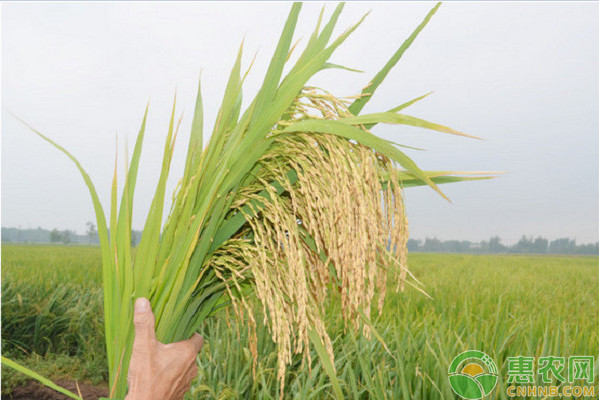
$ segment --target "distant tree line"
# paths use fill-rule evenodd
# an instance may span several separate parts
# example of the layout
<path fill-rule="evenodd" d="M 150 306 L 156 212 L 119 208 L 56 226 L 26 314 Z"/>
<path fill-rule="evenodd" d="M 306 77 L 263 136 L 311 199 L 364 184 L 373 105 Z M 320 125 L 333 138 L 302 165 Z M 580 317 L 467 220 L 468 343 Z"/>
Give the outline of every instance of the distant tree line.
<path fill-rule="evenodd" d="M 60 230 L 56 229 L 50 230 L 39 227 L 36 229 L 26 229 L 2 227 L 1 230 L 2 242 L 7 243 L 11 242 L 22 243 L 32 243 L 75 244 L 99 244 L 99 240 L 97 230 L 95 224 L 91 221 L 86 223 L 87 230 L 85 234 L 78 234 L 74 231 L 70 230 Z M 136 246 L 141 238 L 141 231 L 134 231 L 132 231 L 131 245 Z"/>
<path fill-rule="evenodd" d="M 576 239 L 562 238 L 550 241 L 542 237 L 528 237 L 523 235 L 519 241 L 512 245 L 507 245 L 503 244 L 498 236 L 491 237 L 488 241 L 475 242 L 454 240 L 442 241 L 436 238 L 427 238 L 423 241 L 414 239 L 409 239 L 407 245 L 409 251 L 461 253 L 503 254 L 566 254 L 589 255 L 599 255 L 599 242 L 586 244 L 576 244 Z"/>
<path fill-rule="evenodd" d="M 76 232 L 68 230 L 60 231 L 59 230 L 55 228 L 50 233 L 50 242 L 53 243 L 57 243 L 61 242 L 65 244 L 67 244 L 71 243 L 71 238 L 77 236 Z"/>
<path fill-rule="evenodd" d="M 503 244 L 499 236 L 492 237 L 487 241 L 475 242 L 455 240 L 442 241 L 436 238 L 426 238 L 425 240 L 409 239 L 407 245 L 409 251 L 426 252 L 469 253 L 494 254 L 558 254 L 599 255 L 599 242 L 586 244 L 577 244 L 575 239 L 562 238 L 551 241 L 542 237 L 528 237 L 524 235 L 518 242 L 512 245 Z M 37 243 L 90 244 L 98 244 L 99 240 L 95 224 L 88 221 L 86 234 L 78 234 L 74 231 L 53 229 L 49 230 L 38 227 L 37 229 L 1 228 L 2 242 Z M 133 231 L 131 242 L 133 246 L 137 246 L 141 238 L 142 231 Z"/>

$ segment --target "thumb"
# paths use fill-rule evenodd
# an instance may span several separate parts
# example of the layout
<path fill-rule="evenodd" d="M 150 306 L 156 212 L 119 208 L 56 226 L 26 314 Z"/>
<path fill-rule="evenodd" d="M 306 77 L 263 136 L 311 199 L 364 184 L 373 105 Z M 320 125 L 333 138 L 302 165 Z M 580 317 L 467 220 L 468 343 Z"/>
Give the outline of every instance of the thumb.
<path fill-rule="evenodd" d="M 201 350 L 203 346 L 204 341 L 203 337 L 199 334 L 198 333 L 194 333 L 192 337 L 183 342 L 188 343 L 193 350 L 198 354 Z"/>
<path fill-rule="evenodd" d="M 136 347 L 148 345 L 156 341 L 155 332 L 155 319 L 148 299 L 141 297 L 136 300 L 134 308 L 134 316 L 133 320 L 135 329 L 134 347 Z"/>

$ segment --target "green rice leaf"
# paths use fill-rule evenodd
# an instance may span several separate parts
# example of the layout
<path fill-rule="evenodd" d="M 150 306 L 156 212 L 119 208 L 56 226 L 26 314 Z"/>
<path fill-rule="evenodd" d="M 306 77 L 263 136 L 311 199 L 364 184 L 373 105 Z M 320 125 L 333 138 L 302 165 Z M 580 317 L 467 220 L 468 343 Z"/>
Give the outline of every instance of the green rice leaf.
<path fill-rule="evenodd" d="M 470 177 L 450 176 L 443 176 L 439 177 L 435 177 L 429 178 L 436 184 L 441 184 L 462 182 L 471 181 L 484 180 L 493 179 L 493 176 Z M 402 185 L 404 188 L 427 185 L 427 183 L 419 179 L 412 179 L 410 180 L 402 180 Z"/>
<path fill-rule="evenodd" d="M 76 166 L 84 180 L 90 194 L 95 212 L 99 239 L 101 245 L 103 276 L 104 282 L 110 282 L 114 279 L 113 270 L 113 259 L 111 253 L 105 215 L 94 186 L 91 179 L 78 160 L 65 149 L 20 118 L 13 114 L 13 116 L 27 127 L 33 132 L 59 150 L 69 158 Z M 114 317 L 114 306 L 110 300 L 114 294 L 114 285 L 110 284 L 105 290 L 104 302 L 105 314 L 105 319 L 110 319 Z M 105 333 L 107 338 L 114 337 L 117 328 L 106 323 L 105 328 Z M 106 343 L 108 354 L 112 354 L 113 346 L 113 342 L 107 339 Z M 112 360 L 108 356 L 109 368 L 111 371 Z"/>
<path fill-rule="evenodd" d="M 42 376 L 14 361 L 3 356 L 1 356 L 1 360 L 2 364 L 28 376 L 38 381 L 44 385 L 50 388 L 71 398 L 79 400 L 84 400 L 78 395 L 73 393 L 68 390 L 57 385 L 50 380 Z"/>
<path fill-rule="evenodd" d="M 410 106 L 432 94 L 432 92 L 430 92 L 426 94 L 413 99 L 394 108 L 388 111 L 389 112 L 395 113 L 400 111 Z M 370 130 L 374 125 L 375 127 L 376 123 L 371 123 L 373 124 L 366 124 L 364 125 L 365 129 Z"/>
<path fill-rule="evenodd" d="M 438 184 L 464 182 L 470 181 L 485 180 L 494 178 L 503 172 L 462 171 L 422 171 L 424 175 L 430 178 L 434 183 Z M 401 186 L 404 188 L 429 185 L 426 182 L 408 171 L 400 171 L 398 173 Z M 386 182 L 383 182 L 383 187 L 386 187 Z"/>
<path fill-rule="evenodd" d="M 147 297 L 149 293 L 150 279 L 153 275 L 155 266 L 155 259 L 158 252 L 162 222 L 163 209 L 164 207 L 166 183 L 168 177 L 174 142 L 176 136 L 174 124 L 176 97 L 173 104 L 167 137 L 165 143 L 161 172 L 153 200 L 150 207 L 139 246 L 134 264 L 135 293 L 130 294 L 132 297 L 128 303 L 130 308 L 135 297 Z"/>
<path fill-rule="evenodd" d="M 201 81 L 199 81 L 198 85 L 196 101 L 193 118 L 187 156 L 185 166 L 185 174 L 183 180 L 184 184 L 188 183 L 191 178 L 197 171 L 203 147 L 203 106 L 201 92 Z"/>
<path fill-rule="evenodd" d="M 125 185 L 126 189 L 123 193 L 123 195 L 120 208 L 119 217 L 128 216 L 131 220 L 131 213 L 126 213 L 125 207 L 132 211 L 132 206 L 138 171 L 139 164 L 141 156 L 141 151 L 142 149 L 149 106 L 146 106 L 142 122 L 136 141 L 127 176 Z"/>
<path fill-rule="evenodd" d="M 364 71 L 351 68 L 341 65 L 328 62 L 325 62 L 321 68 L 321 70 L 330 69 L 338 69 L 359 73 L 363 73 Z"/>
<path fill-rule="evenodd" d="M 308 334 L 311 342 L 315 349 L 323 366 L 325 371 L 329 377 L 336 399 L 339 400 L 344 399 L 339 380 L 336 374 L 334 365 L 327 352 L 323 343 L 319 336 L 314 330 L 310 329 Z"/>
<path fill-rule="evenodd" d="M 265 108 L 269 107 L 271 102 L 275 96 L 276 91 L 282 76 L 283 68 L 290 50 L 291 43 L 300 11 L 302 6 L 302 2 L 295 2 L 292 6 L 275 51 L 270 63 L 262 86 L 256 98 L 255 112 L 252 117 L 253 124 L 261 115 Z"/>
<path fill-rule="evenodd" d="M 350 105 L 349 110 L 353 115 L 358 115 L 380 85 L 386 77 L 389 72 L 397 63 L 401 58 L 405 52 L 411 45 L 418 35 L 436 12 L 441 5 L 440 1 L 429 12 L 421 23 L 405 41 L 385 65 L 362 91 L 362 96 L 357 99 Z"/>
<path fill-rule="evenodd" d="M 399 124 L 419 127 L 446 133 L 478 139 L 480 138 L 460 132 L 445 126 L 438 124 L 429 122 L 419 118 L 403 114 L 390 112 L 383 112 L 381 113 L 374 113 L 339 119 L 340 122 L 346 123 L 352 125 L 361 125 L 382 123 L 393 124 Z"/>
<path fill-rule="evenodd" d="M 430 92 L 425 94 L 421 96 L 415 98 L 392 109 L 388 111 L 393 113 L 398 112 L 408 107 L 425 98 L 432 94 L 434 92 Z"/>

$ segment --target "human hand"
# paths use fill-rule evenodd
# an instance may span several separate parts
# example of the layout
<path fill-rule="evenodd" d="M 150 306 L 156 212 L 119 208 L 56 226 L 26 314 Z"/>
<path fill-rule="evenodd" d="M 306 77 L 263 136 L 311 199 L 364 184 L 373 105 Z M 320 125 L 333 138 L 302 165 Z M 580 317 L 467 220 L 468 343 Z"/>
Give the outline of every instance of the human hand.
<path fill-rule="evenodd" d="M 196 357 L 203 345 L 203 337 L 196 333 L 188 340 L 164 345 L 155 338 L 155 319 L 149 301 L 145 298 L 137 298 L 134 309 L 134 316 L 135 334 L 128 375 L 129 391 L 125 400 L 180 400 L 189 389 L 193 378 L 197 375 Z"/>

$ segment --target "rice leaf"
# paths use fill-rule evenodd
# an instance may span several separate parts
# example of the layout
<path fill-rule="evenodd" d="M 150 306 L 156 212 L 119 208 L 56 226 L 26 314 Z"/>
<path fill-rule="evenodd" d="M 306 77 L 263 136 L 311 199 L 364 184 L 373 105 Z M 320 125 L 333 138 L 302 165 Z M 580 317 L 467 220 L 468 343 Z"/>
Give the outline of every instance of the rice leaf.
<path fill-rule="evenodd" d="M 340 122 L 346 123 L 352 125 L 362 125 L 382 123 L 407 125 L 411 126 L 424 128 L 437 131 L 476 139 L 480 139 L 481 138 L 463 133 L 442 125 L 426 121 L 422 119 L 407 115 L 393 112 L 384 112 L 382 113 L 374 113 L 339 119 Z"/>
<path fill-rule="evenodd" d="M 327 62 L 325 62 L 321 68 L 321 70 L 330 69 L 339 69 L 348 71 L 352 72 L 363 73 L 364 71 L 359 70 L 351 68 L 341 65 L 333 63 Z"/>
<path fill-rule="evenodd" d="M 385 65 L 362 91 L 362 95 L 358 98 L 350 105 L 349 110 L 353 115 L 358 115 L 370 99 L 390 71 L 397 63 L 401 58 L 405 52 L 411 45 L 418 35 L 424 28 L 439 8 L 442 3 L 438 2 L 429 12 L 421 23 L 413 32 L 402 44 L 398 50 L 394 54 Z"/>
<path fill-rule="evenodd" d="M 312 330 L 310 330 L 309 333 L 310 340 L 314 347 L 317 353 L 322 364 L 324 369 L 328 376 L 334 391 L 335 397 L 338 400 L 344 399 L 344 398 L 338 378 L 335 371 L 335 368 L 318 334 L 317 334 Z"/>
<path fill-rule="evenodd" d="M 6 366 L 26 375 L 38 381 L 44 385 L 58 392 L 71 398 L 79 400 L 84 400 L 78 395 L 73 393 L 68 390 L 57 385 L 50 380 L 40 375 L 18 363 L 4 356 L 1 356 L 1 360 L 2 364 Z"/>

